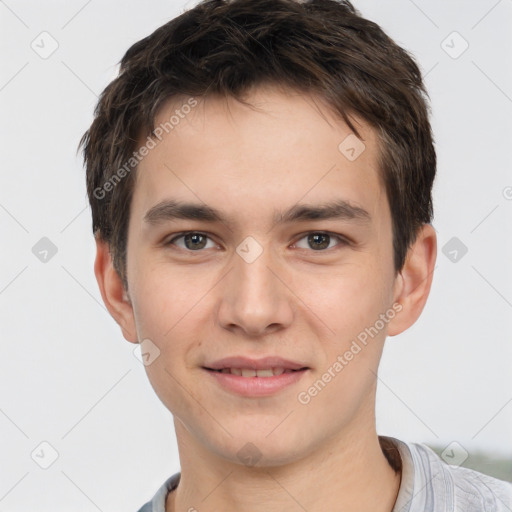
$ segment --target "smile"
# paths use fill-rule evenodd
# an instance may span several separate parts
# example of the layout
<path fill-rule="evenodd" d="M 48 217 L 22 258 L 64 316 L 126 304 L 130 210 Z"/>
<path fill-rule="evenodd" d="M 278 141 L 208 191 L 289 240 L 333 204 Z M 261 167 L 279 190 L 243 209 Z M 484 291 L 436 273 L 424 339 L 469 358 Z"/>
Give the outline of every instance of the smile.
<path fill-rule="evenodd" d="M 255 377 L 265 378 L 269 377 L 278 376 L 284 373 L 289 373 L 294 372 L 300 370 L 295 370 L 276 367 L 266 369 L 256 370 L 248 368 L 225 368 L 218 370 L 211 370 L 221 373 L 226 374 L 230 374 L 244 377 L 248 378 Z"/>
<path fill-rule="evenodd" d="M 224 390 L 236 395 L 251 398 L 272 396 L 287 388 L 297 384 L 310 369 L 305 367 L 296 370 L 279 367 L 272 367 L 264 369 L 238 368 L 224 368 L 220 369 L 202 368 L 214 379 L 212 380 Z"/>

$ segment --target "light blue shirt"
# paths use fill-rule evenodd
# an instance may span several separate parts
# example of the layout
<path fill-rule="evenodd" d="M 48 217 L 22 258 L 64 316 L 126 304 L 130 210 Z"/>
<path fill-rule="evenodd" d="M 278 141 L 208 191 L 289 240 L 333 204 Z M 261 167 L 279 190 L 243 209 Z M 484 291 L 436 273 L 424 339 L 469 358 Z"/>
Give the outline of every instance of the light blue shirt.
<path fill-rule="evenodd" d="M 388 437 L 400 454 L 402 465 L 402 475 L 400 487 L 396 502 L 392 512 L 512 512 L 512 484 L 466 468 L 446 464 L 438 455 L 424 444 L 408 443 Z M 155 494 L 152 500 L 144 505 L 138 512 L 165 512 L 166 495 L 178 486 L 181 473 L 177 473 L 165 481 Z"/>

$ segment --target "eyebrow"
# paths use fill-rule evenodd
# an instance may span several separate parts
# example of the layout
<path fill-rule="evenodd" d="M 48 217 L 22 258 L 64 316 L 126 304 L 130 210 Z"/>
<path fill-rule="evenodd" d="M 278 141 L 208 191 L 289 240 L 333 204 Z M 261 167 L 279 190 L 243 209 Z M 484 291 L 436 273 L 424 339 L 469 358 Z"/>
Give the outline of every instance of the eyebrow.
<path fill-rule="evenodd" d="M 340 199 L 320 204 L 298 204 L 283 212 L 275 212 L 274 217 L 274 224 L 280 224 L 310 220 L 327 220 L 331 219 L 346 220 L 353 220 L 367 223 L 371 221 L 371 216 L 365 209 L 351 204 L 345 200 Z M 175 200 L 164 200 L 149 209 L 144 216 L 144 222 L 150 225 L 158 225 L 165 222 L 178 219 L 189 220 L 198 220 L 206 222 L 218 222 L 231 226 L 232 224 L 220 211 L 205 204 L 198 203 L 182 202 Z"/>

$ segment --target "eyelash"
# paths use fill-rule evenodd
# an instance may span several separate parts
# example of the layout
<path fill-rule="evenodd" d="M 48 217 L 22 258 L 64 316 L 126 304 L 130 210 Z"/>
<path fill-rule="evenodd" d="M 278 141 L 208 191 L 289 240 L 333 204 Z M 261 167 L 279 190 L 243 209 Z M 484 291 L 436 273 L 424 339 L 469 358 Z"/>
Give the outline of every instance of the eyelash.
<path fill-rule="evenodd" d="M 340 235 L 327 231 L 311 231 L 302 235 L 294 244 L 294 245 L 310 235 L 326 235 L 337 240 L 339 242 L 333 247 L 329 247 L 325 249 L 313 250 L 315 249 L 306 249 L 311 252 L 320 253 L 335 249 L 336 247 L 349 245 L 350 241 L 344 237 Z M 210 236 L 206 233 L 198 231 L 187 231 L 179 234 L 175 236 L 171 239 L 164 243 L 164 246 L 175 245 L 176 240 L 183 238 L 187 235 L 193 234 L 200 235 L 206 237 L 210 240 L 213 241 Z M 205 249 L 191 250 L 187 248 L 179 247 L 187 252 L 192 253 L 196 252 L 199 253 Z M 299 249 L 306 250 L 301 248 Z"/>

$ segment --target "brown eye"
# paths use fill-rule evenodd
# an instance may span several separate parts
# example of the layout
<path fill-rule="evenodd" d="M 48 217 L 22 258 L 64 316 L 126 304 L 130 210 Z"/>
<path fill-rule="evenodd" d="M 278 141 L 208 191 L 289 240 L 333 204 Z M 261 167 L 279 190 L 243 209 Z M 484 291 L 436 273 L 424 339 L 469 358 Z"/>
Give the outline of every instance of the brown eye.
<path fill-rule="evenodd" d="M 328 247 L 330 242 L 330 236 L 326 234 L 321 233 L 319 234 L 312 234 L 308 235 L 308 242 L 309 246 L 315 250 L 324 249 Z"/>
<path fill-rule="evenodd" d="M 182 234 L 172 239 L 167 243 L 192 251 L 198 251 L 202 249 L 206 248 L 209 238 L 208 236 L 202 233 L 196 232 L 187 232 L 189 233 Z"/>
<path fill-rule="evenodd" d="M 302 249 L 312 249 L 315 251 L 322 251 L 326 249 L 334 247 L 336 245 L 341 245 L 347 243 L 344 239 L 338 236 L 327 233 L 321 232 L 312 232 L 300 239 L 295 245 Z M 301 242 L 305 239 L 305 243 Z M 331 243 L 336 242 L 338 243 Z"/>
<path fill-rule="evenodd" d="M 188 234 L 184 236 L 185 246 L 189 249 L 193 250 L 205 248 L 206 244 L 207 237 L 201 234 L 193 233 L 195 234 Z"/>

